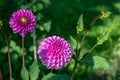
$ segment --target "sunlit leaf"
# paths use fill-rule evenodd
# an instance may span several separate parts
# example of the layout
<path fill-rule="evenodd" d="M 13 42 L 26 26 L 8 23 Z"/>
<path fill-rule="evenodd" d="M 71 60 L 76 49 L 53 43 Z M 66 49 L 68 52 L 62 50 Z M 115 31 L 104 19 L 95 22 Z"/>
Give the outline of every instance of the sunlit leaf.
<path fill-rule="evenodd" d="M 76 42 L 75 38 L 73 38 L 70 34 L 70 44 L 74 52 L 74 49 L 75 51 L 77 44 L 77 40 Z"/>
<path fill-rule="evenodd" d="M 60 74 L 59 75 L 50 73 L 48 74 L 44 76 L 43 76 L 42 80 L 70 80 L 70 76 L 69 76 L 65 74 L 66 75 Z"/>
<path fill-rule="evenodd" d="M 83 31 L 84 28 L 82 27 L 84 26 L 83 21 L 83 15 L 81 13 L 81 17 L 80 15 L 78 22 L 77 23 L 77 32 L 78 34 Z"/>
<path fill-rule="evenodd" d="M 91 57 L 93 56 L 89 53 L 86 53 L 83 57 L 81 61 L 87 65 L 88 66 L 94 67 L 92 68 L 94 69 L 105 70 L 109 70 L 110 69 L 110 65 L 109 64 L 106 60 L 105 58 L 99 56 L 95 56 Z"/>
<path fill-rule="evenodd" d="M 102 14 L 100 18 L 103 19 L 108 18 L 110 16 L 111 12 L 107 11 L 103 12 L 101 12 Z"/>
<path fill-rule="evenodd" d="M 94 63 L 94 64 L 93 68 L 96 69 L 105 70 L 109 70 L 110 69 L 110 65 L 109 64 L 106 60 L 105 58 L 99 56 L 95 56 L 93 57 Z"/>
<path fill-rule="evenodd" d="M 48 33 L 50 31 L 51 27 L 51 21 L 49 21 L 43 24 L 44 31 L 45 29 Z"/>
<path fill-rule="evenodd" d="M 28 71 L 24 65 L 22 67 L 21 74 L 22 80 L 29 80 L 29 75 Z"/>
<path fill-rule="evenodd" d="M 102 42 L 105 42 L 109 37 L 109 31 L 105 31 L 107 32 L 104 32 L 101 36 L 97 38 L 97 44 L 99 45 L 104 43 Z"/>
<path fill-rule="evenodd" d="M 55 74 L 50 73 L 48 74 L 44 76 L 43 76 L 42 80 L 52 80 L 50 78 L 54 76 Z"/>
<path fill-rule="evenodd" d="M 29 71 L 30 79 L 32 80 L 36 80 L 38 78 L 40 70 L 39 71 L 39 67 L 36 60 L 34 60 L 33 64 L 30 66 Z"/>

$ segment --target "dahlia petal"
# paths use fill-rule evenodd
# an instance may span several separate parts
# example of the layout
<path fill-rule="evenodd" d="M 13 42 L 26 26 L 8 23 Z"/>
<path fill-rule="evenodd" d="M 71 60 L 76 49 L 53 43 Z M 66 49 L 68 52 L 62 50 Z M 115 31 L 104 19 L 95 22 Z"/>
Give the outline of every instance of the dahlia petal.
<path fill-rule="evenodd" d="M 45 39 L 41 42 L 38 50 L 38 54 L 39 58 L 44 65 L 49 69 L 56 69 L 54 70 L 61 69 L 63 67 L 64 67 L 69 63 L 72 56 L 72 50 L 70 46 L 67 41 L 62 38 L 61 38 L 58 36 L 51 36 L 53 37 L 49 37 Z"/>

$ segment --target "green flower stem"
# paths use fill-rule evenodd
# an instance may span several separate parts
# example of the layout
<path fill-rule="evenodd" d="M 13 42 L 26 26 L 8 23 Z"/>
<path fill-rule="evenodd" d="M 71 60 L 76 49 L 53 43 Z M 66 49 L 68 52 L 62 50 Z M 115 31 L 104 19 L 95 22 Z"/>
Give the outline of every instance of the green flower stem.
<path fill-rule="evenodd" d="M 78 62 L 75 62 L 74 69 L 73 67 L 72 75 L 70 80 L 73 80 L 74 75 Z"/>
<path fill-rule="evenodd" d="M 4 32 L 3 31 L 5 39 L 7 47 L 8 47 L 8 56 L 9 68 L 10 74 L 10 78 L 12 78 L 12 69 L 10 56 L 10 47 L 8 41 L 8 40 L 5 29 L 2 27 L 2 28 Z"/>
<path fill-rule="evenodd" d="M 24 65 L 25 64 L 24 61 L 24 37 L 22 37 L 22 64 Z"/>
<path fill-rule="evenodd" d="M 76 53 L 78 53 L 79 48 L 78 44 L 79 46 L 79 33 L 77 36 L 77 40 L 76 43 L 77 41 L 76 49 Z M 78 54 L 75 55 L 78 56 Z"/>
<path fill-rule="evenodd" d="M 53 73 L 53 69 L 52 68 L 50 72 Z"/>
<path fill-rule="evenodd" d="M 34 51 L 34 60 L 38 61 L 37 60 L 37 56 L 36 45 L 36 34 L 34 29 L 33 34 L 33 39 Z"/>

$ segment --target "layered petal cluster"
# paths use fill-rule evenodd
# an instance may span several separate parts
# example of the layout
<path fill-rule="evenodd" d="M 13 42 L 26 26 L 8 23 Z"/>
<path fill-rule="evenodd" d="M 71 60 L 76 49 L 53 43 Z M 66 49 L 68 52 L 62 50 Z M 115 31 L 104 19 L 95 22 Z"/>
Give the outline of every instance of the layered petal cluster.
<path fill-rule="evenodd" d="M 49 69 L 56 69 L 54 70 L 61 69 L 63 67 L 65 67 L 69 62 L 72 56 L 72 50 L 69 44 L 65 39 L 61 38 L 58 36 L 51 36 L 53 37 L 49 37 L 45 39 L 40 43 L 38 51 L 38 55 L 41 60 L 42 63 Z"/>
<path fill-rule="evenodd" d="M 11 28 L 13 29 L 11 30 L 15 33 L 18 33 L 22 36 L 24 37 L 27 33 L 32 32 L 34 31 L 36 24 L 36 19 L 32 12 L 28 10 L 22 9 L 21 10 L 17 10 L 19 11 L 13 13 L 11 18 L 10 19 L 9 23 Z"/>

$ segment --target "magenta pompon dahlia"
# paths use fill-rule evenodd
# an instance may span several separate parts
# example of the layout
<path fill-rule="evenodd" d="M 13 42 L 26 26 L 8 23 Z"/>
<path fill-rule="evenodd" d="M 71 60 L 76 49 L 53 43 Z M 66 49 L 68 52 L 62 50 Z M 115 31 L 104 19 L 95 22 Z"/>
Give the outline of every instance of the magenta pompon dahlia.
<path fill-rule="evenodd" d="M 38 51 L 38 57 L 40 58 L 42 63 L 46 66 L 47 66 L 48 69 L 56 69 L 54 70 L 61 69 L 63 67 L 64 67 L 69 63 L 72 56 L 72 50 L 69 44 L 65 39 L 61 38 L 58 36 L 51 36 L 53 37 L 49 37 L 43 40 L 40 44 Z"/>
<path fill-rule="evenodd" d="M 13 13 L 11 18 L 10 19 L 9 23 L 11 28 L 13 29 L 11 30 L 15 33 L 19 33 L 23 38 L 28 32 L 33 32 L 35 28 L 36 24 L 36 19 L 32 12 L 28 10 L 22 9 L 21 10 L 17 10 L 19 11 Z"/>

